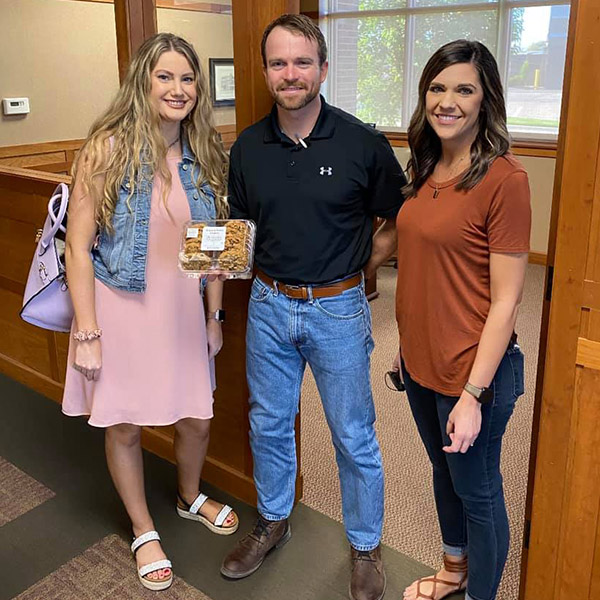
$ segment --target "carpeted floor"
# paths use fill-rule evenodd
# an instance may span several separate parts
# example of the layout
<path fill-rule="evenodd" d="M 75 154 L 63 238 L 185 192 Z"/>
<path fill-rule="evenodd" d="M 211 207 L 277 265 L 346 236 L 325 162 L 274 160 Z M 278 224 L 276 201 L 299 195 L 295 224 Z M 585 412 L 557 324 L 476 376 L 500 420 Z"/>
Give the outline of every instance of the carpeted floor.
<path fill-rule="evenodd" d="M 378 284 L 379 298 L 372 302 L 373 330 L 376 346 L 372 358 L 371 376 L 378 418 L 377 427 L 383 458 L 386 477 L 384 543 L 404 554 L 436 569 L 441 561 L 440 538 L 433 497 L 430 466 L 412 418 L 405 394 L 391 391 L 384 384 L 384 374 L 390 367 L 397 350 L 394 310 L 394 298 L 396 270 L 390 267 L 379 269 Z M 512 539 L 509 557 L 497 600 L 516 600 L 518 596 L 519 575 L 536 371 L 540 329 L 544 267 L 529 264 L 524 294 L 516 329 L 526 360 L 526 394 L 519 399 L 505 436 L 502 465 Z M 302 467 L 304 475 L 304 504 L 338 521 L 342 520 L 340 496 L 334 453 L 314 380 L 308 371 L 302 391 Z"/>
<path fill-rule="evenodd" d="M 132 559 L 129 547 L 119 536 L 113 534 L 106 537 L 16 597 L 15 600 L 138 600 L 152 600 L 157 598 L 156 592 L 145 589 L 139 583 L 135 572 L 132 568 Z M 189 585 L 176 575 L 170 589 L 160 592 L 160 600 L 211 600 L 208 596 Z"/>
<path fill-rule="evenodd" d="M 0 456 L 0 527 L 19 517 L 55 496 L 54 492 L 37 481 Z"/>

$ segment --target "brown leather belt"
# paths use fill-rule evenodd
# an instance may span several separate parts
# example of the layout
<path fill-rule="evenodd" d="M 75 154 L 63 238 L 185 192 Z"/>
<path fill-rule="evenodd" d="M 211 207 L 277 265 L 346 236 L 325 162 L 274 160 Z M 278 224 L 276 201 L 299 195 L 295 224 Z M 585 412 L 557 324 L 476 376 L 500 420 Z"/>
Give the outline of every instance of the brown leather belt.
<path fill-rule="evenodd" d="M 336 296 L 344 291 L 357 286 L 362 282 L 362 273 L 349 278 L 335 283 L 320 285 L 288 285 L 275 280 L 261 271 L 257 271 L 257 276 L 261 281 L 267 285 L 293 299 L 310 299 L 309 288 L 312 292 L 312 298 L 318 298 Z"/>

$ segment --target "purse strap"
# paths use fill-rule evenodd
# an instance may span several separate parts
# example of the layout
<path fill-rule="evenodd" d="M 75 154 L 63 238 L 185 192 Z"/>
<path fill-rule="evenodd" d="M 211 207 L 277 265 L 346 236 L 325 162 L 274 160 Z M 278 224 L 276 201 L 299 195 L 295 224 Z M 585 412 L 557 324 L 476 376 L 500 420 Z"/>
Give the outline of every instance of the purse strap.
<path fill-rule="evenodd" d="M 40 254 L 43 254 L 60 228 L 64 233 L 67 230 L 61 225 L 68 208 L 69 192 L 67 185 L 64 183 L 59 183 L 48 203 L 48 214 L 53 224 L 47 235 L 42 237 L 40 241 Z M 55 212 L 55 205 L 57 200 L 60 200 L 60 205 L 57 215 Z"/>

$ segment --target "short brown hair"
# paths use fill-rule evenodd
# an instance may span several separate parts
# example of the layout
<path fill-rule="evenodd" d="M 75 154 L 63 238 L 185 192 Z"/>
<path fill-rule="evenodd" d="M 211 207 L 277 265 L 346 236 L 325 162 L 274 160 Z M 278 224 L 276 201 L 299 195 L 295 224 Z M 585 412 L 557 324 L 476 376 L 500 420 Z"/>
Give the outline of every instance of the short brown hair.
<path fill-rule="evenodd" d="M 304 15 L 294 14 L 283 14 L 268 25 L 264 31 L 261 43 L 261 51 L 263 66 L 266 67 L 266 42 L 269 35 L 275 27 L 281 27 L 295 34 L 301 35 L 308 39 L 316 42 L 318 47 L 319 66 L 322 66 L 327 60 L 327 46 L 323 34 L 317 25 L 308 17 Z"/>

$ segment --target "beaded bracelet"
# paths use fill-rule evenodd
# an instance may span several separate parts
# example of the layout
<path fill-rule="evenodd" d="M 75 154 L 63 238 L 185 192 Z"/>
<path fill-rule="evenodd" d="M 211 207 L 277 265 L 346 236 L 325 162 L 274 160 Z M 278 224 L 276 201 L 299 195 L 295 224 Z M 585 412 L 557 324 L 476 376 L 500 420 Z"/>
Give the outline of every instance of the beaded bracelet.
<path fill-rule="evenodd" d="M 102 329 L 101 328 L 93 330 L 80 330 L 73 334 L 73 339 L 80 342 L 87 341 L 99 338 L 102 336 Z"/>

